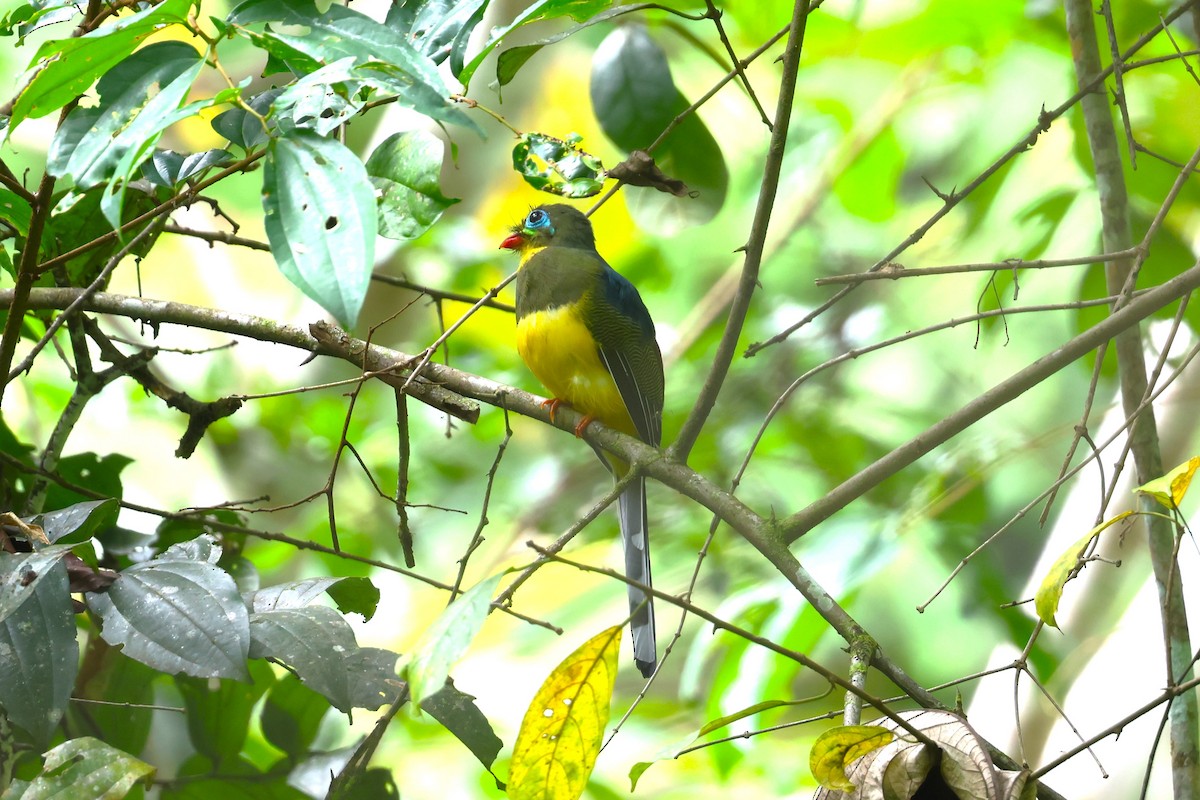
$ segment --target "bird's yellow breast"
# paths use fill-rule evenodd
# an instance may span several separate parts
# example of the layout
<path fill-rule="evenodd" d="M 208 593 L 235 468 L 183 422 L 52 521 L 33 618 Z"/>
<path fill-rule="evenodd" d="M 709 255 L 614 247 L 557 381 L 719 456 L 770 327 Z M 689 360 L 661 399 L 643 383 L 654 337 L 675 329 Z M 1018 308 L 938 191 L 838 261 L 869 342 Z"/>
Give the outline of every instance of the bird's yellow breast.
<path fill-rule="evenodd" d="M 581 413 L 592 417 L 610 427 L 635 436 L 636 430 L 615 383 L 602 361 L 595 341 L 579 313 L 580 305 L 572 304 L 527 314 L 517 322 L 517 348 L 520 355 L 535 375 L 557 399 L 564 401 Z"/>

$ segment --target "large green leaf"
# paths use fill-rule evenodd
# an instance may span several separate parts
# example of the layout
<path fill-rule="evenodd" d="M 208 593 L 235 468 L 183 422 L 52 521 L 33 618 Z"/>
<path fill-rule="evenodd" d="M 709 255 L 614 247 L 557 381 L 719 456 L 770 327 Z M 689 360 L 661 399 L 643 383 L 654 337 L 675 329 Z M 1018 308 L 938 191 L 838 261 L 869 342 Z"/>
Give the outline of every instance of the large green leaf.
<path fill-rule="evenodd" d="M 95 738 L 83 737 L 65 742 L 45 754 L 45 762 L 42 774 L 32 781 L 21 796 L 22 800 L 120 800 L 127 797 L 134 784 L 155 773 L 154 767 Z"/>
<path fill-rule="evenodd" d="M 225 679 L 218 681 L 176 675 L 175 682 L 184 702 L 190 740 L 197 751 L 218 762 L 235 757 L 241 751 L 247 735 L 256 703 L 271 686 L 275 675 L 268 664 L 252 661 L 253 682 L 247 683 Z"/>
<path fill-rule="evenodd" d="M 475 703 L 475 698 L 457 689 L 449 679 L 440 690 L 424 699 L 421 708 L 439 722 L 467 747 L 486 768 L 490 769 L 503 744 L 493 730 L 489 721 Z"/>
<path fill-rule="evenodd" d="M 444 147 L 441 140 L 428 131 L 415 130 L 392 135 L 377 147 L 366 162 L 366 170 L 378 194 L 379 235 L 394 239 L 413 239 L 428 230 L 447 208 L 460 200 L 443 196 L 439 185 Z"/>
<path fill-rule="evenodd" d="M 252 612 L 259 612 L 308 607 L 327 593 L 335 602 L 342 613 L 358 613 L 368 620 L 373 615 L 379 600 L 379 591 L 367 577 L 321 577 L 274 585 L 263 588 L 247 596 L 246 600 Z"/>
<path fill-rule="evenodd" d="M 374 648 L 360 648 L 349 625 L 338 612 L 323 606 L 307 606 L 252 613 L 250 619 L 252 638 L 250 656 L 254 658 L 274 658 L 287 665 L 311 688 L 324 696 L 338 709 L 347 712 L 356 707 L 374 709 L 395 699 L 400 685 L 393 669 L 398 654 Z"/>
<path fill-rule="evenodd" d="M 311 747 L 317 736 L 321 723 L 330 709 L 329 701 L 305 685 L 293 674 L 287 673 L 275 682 L 267 695 L 260 718 L 263 733 L 267 740 L 284 752 L 294 757 L 304 755 Z"/>
<path fill-rule="evenodd" d="M 0 552 L 0 621 L 14 612 L 28 599 L 33 596 L 39 582 L 45 579 L 50 573 L 50 568 L 71 549 L 66 545 L 57 545 L 44 548 L 38 552 L 13 554 Z"/>
<path fill-rule="evenodd" d="M 101 76 L 131 53 L 143 39 L 170 24 L 183 24 L 195 0 L 166 0 L 131 16 L 119 18 L 111 25 L 103 26 L 83 36 L 47 41 L 40 46 L 29 67 L 38 70 L 16 97 L 7 132 L 11 133 L 24 119 L 41 117 L 56 111 L 85 91 Z"/>
<path fill-rule="evenodd" d="M 102 635 L 110 644 L 123 645 L 126 654 L 158 670 L 172 674 L 181 672 L 198 677 L 225 677 L 248 680 L 246 664 L 250 642 L 248 613 L 231 576 L 216 565 L 221 550 L 204 537 L 196 541 L 174 546 L 155 559 L 125 569 L 105 594 L 87 594 L 89 606 L 102 619 Z"/>
<path fill-rule="evenodd" d="M 352 58 L 354 64 L 370 64 L 371 68 L 389 74 L 388 89 L 397 95 L 402 104 L 433 118 L 478 129 L 473 122 L 449 97 L 449 92 L 431 60 L 417 51 L 404 35 L 350 8 L 334 3 L 322 15 L 311 0 L 247 0 L 234 9 L 227 18 L 228 23 L 238 28 L 259 23 L 281 23 L 288 26 L 303 26 L 308 30 L 301 34 L 269 28 L 260 35 L 265 39 L 280 43 L 320 64 L 329 65 L 346 58 Z"/>
<path fill-rule="evenodd" d="M 346 325 L 354 325 L 364 300 L 373 266 L 377 220 L 373 190 L 363 163 L 341 143 L 304 131 L 297 131 L 273 141 L 268 151 L 263 178 L 263 203 L 267 236 L 279 268 L 292 283 Z"/>
<path fill-rule="evenodd" d="M 34 518 L 33 523 L 41 526 L 49 541 L 56 542 L 70 535 L 72 544 L 92 537 L 98 529 L 106 529 L 116 523 L 120 504 L 114 497 L 105 499 L 85 501 L 65 508 L 41 514 Z"/>
<path fill-rule="evenodd" d="M 618 16 L 647 8 L 651 4 L 637 3 L 614 7 L 601 12 L 582 22 L 556 34 L 529 43 L 507 48 L 499 54 L 496 64 L 496 77 L 499 85 L 504 86 L 512 80 L 523 65 L 543 48 L 563 40 L 580 31 Z"/>
<path fill-rule="evenodd" d="M 74 617 L 65 565 L 58 559 L 44 567 L 44 573 L 17 608 L 0 621 L 0 673 L 5 677 L 0 682 L 0 703 L 10 720 L 23 728 L 41 744 L 48 742 L 64 713 L 74 685 L 78 662 L 78 650 Z"/>
<path fill-rule="evenodd" d="M 594 111 L 606 135 L 625 151 L 647 148 L 689 104 L 673 82 L 665 53 L 640 24 L 619 27 L 604 40 L 594 55 L 590 88 Z M 709 221 L 722 207 L 730 179 L 721 149 L 703 122 L 693 112 L 684 119 L 652 154 L 662 173 L 686 183 L 694 197 L 680 198 L 650 189 L 631 189 L 627 197 L 638 224 L 661 234 Z"/>

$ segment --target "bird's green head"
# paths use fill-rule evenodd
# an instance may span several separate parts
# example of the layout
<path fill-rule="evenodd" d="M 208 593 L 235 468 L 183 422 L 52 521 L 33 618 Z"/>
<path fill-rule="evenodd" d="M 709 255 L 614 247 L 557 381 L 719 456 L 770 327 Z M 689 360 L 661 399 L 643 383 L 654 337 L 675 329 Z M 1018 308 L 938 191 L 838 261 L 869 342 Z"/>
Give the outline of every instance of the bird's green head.
<path fill-rule="evenodd" d="M 501 248 L 525 252 L 555 246 L 595 250 L 595 241 L 591 226 L 586 216 L 573 207 L 562 204 L 548 204 L 533 208 L 521 223 L 512 228 L 512 233 L 500 244 Z"/>

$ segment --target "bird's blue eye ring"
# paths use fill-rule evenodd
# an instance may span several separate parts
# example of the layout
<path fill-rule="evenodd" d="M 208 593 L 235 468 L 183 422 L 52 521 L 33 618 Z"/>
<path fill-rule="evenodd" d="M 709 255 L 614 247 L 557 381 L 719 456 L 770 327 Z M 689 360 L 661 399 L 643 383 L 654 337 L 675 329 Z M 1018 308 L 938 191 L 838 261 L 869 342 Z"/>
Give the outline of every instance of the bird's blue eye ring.
<path fill-rule="evenodd" d="M 534 209 L 528 216 L 526 220 L 527 227 L 532 228 L 538 228 L 547 227 L 550 223 L 550 219 L 548 213 L 542 209 Z"/>

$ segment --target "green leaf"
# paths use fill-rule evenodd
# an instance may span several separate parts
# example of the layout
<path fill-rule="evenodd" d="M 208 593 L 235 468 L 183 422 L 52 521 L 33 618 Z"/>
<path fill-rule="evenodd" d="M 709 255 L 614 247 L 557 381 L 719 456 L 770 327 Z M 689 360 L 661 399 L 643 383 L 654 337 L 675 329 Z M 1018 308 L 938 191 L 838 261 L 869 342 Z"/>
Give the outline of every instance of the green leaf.
<path fill-rule="evenodd" d="M 70 550 L 70 545 L 55 545 L 30 553 L 19 553 L 13 554 L 0 552 L 0 621 L 14 612 L 28 599 L 33 596 L 39 582 L 50 574 L 50 568 Z"/>
<path fill-rule="evenodd" d="M 665 54 L 641 25 L 620 26 L 603 41 L 594 55 L 590 88 L 594 112 L 606 135 L 619 147 L 627 151 L 647 148 L 689 104 L 673 82 Z M 683 181 L 695 196 L 685 200 L 653 190 L 637 188 L 626 196 L 638 225 L 661 234 L 708 222 L 721 208 L 728 188 L 729 174 L 721 149 L 700 117 L 689 113 L 652 154 L 660 170 L 671 178 Z"/>
<path fill-rule="evenodd" d="M 182 697 L 187 711 L 186 716 L 190 739 L 196 750 L 218 763 L 237 756 L 244 744 L 256 703 L 274 682 L 274 672 L 264 662 L 254 662 L 252 668 L 254 675 L 251 684 L 225 679 L 214 682 L 209 680 L 176 675 L 175 682 Z"/>
<path fill-rule="evenodd" d="M 494 732 L 489 721 L 475 703 L 475 698 L 457 689 L 449 678 L 443 687 L 422 702 L 421 708 L 453 734 L 489 770 L 504 744 Z"/>
<path fill-rule="evenodd" d="M 652 4 L 639 3 L 619 6 L 603 11 L 588 19 L 557 34 L 528 43 L 506 49 L 499 54 L 496 65 L 496 78 L 500 86 L 507 85 L 525 63 L 543 48 L 561 41 L 586 28 L 624 14 L 648 8 Z"/>
<path fill-rule="evenodd" d="M 50 541 L 54 543 L 71 535 L 71 543 L 77 543 L 92 537 L 99 529 L 107 529 L 116 523 L 119 510 L 119 503 L 114 497 L 98 500 L 91 500 L 75 504 L 66 508 L 41 514 L 33 519 L 34 524 L 40 525 Z"/>
<path fill-rule="evenodd" d="M 16 46 L 22 46 L 26 37 L 32 32 L 48 25 L 69 20 L 79 12 L 77 0 L 35 0 L 31 2 L 23 3 L 0 18 L 0 35 L 7 36 L 16 32 L 20 35 Z"/>
<path fill-rule="evenodd" d="M 21 727 L 42 744 L 48 742 L 62 717 L 74 686 L 78 661 L 76 629 L 65 565 L 58 558 L 44 567 L 42 576 L 25 596 L 23 602 L 0 621 L 0 673 L 5 677 L 0 682 L 0 703 L 10 720 Z"/>
<path fill-rule="evenodd" d="M 472 77 L 487 56 L 513 31 L 533 22 L 569 16 L 578 22 L 582 22 L 606 9 L 612 0 L 537 0 L 525 8 L 508 25 L 494 29 L 485 45 L 464 68 L 456 72 L 456 77 L 467 88 Z"/>
<path fill-rule="evenodd" d="M 301 130 L 272 141 L 264 168 L 262 197 L 267 235 L 278 266 L 285 277 L 344 324 L 353 326 L 364 301 L 373 265 L 377 221 L 374 196 L 363 163 L 342 144 Z"/>
<path fill-rule="evenodd" d="M 154 774 L 154 767 L 95 738 L 82 737 L 67 741 L 46 753 L 43 771 L 29 786 L 21 796 L 23 800 L 72 800 L 76 798 L 92 800 L 120 800 L 126 796 L 136 783 Z"/>
<path fill-rule="evenodd" d="M 482 19 L 489 0 L 398 0 L 389 7 L 385 25 L 404 34 L 417 50 L 438 65 L 449 59 L 451 72 L 456 75 L 462 71 L 467 47 L 474 29 Z"/>
<path fill-rule="evenodd" d="M 326 593 L 333 599 L 342 613 L 360 613 L 366 620 L 372 617 L 380 599 L 379 591 L 367 577 L 347 577 L 343 578 L 323 577 L 279 584 L 261 589 L 246 597 L 252 612 L 259 612 L 308 607 Z"/>
<path fill-rule="evenodd" d="M 188 179 L 201 174 L 212 167 L 229 165 L 234 160 L 232 154 L 223 149 L 211 149 L 198 153 L 190 154 L 180 153 L 170 150 L 157 150 L 141 166 L 142 175 L 153 184 L 166 188 L 173 188 Z"/>
<path fill-rule="evenodd" d="M 363 621 L 368 621 L 375 615 L 380 599 L 380 591 L 368 577 L 348 577 L 339 579 L 327 589 L 327 593 L 335 603 L 339 611 L 344 614 L 355 613 L 363 617 Z"/>
<path fill-rule="evenodd" d="M 330 703 L 323 696 L 304 685 L 294 674 L 286 673 L 272 685 L 262 709 L 260 720 L 264 736 L 276 747 L 293 757 L 301 756 L 308 752 L 315 740 L 321 724 L 330 708 Z"/>
<path fill-rule="evenodd" d="M 38 70 L 16 97 L 8 130 L 9 135 L 24 119 L 41 117 L 53 113 L 84 92 L 101 76 L 132 53 L 141 41 L 169 24 L 184 24 L 195 0 L 166 0 L 129 17 L 122 17 L 83 36 L 44 42 L 35 55 L 29 68 Z"/>
<path fill-rule="evenodd" d="M 32 217 L 32 209 L 28 202 L 10 190 L 0 188 L 0 220 L 10 226 L 18 235 L 23 237 L 28 235 L 30 222 Z"/>
<path fill-rule="evenodd" d="M 113 453 L 102 457 L 92 453 L 82 453 L 60 459 L 56 473 L 68 483 L 83 487 L 102 495 L 119 499 L 123 496 L 120 474 L 133 460 L 124 455 Z M 45 508 L 64 508 L 80 502 L 84 502 L 94 499 L 64 488 L 54 482 L 47 491 Z"/>
<path fill-rule="evenodd" d="M 440 138 L 425 130 L 413 130 L 392 135 L 377 147 L 366 162 L 366 169 L 378 195 L 379 234 L 388 238 L 400 240 L 416 238 L 429 229 L 448 207 L 461 201 L 443 196 L 439 185 L 444 147 Z"/>
<path fill-rule="evenodd" d="M 307 686 L 323 695 L 338 709 L 347 712 L 356 707 L 374 709 L 396 698 L 399 686 L 394 670 L 397 655 L 389 651 L 358 646 L 351 628 L 337 611 L 323 606 L 307 606 L 252 613 L 250 618 L 251 632 L 250 657 L 277 659 L 295 671 Z"/>
<path fill-rule="evenodd" d="M 396 94 L 402 104 L 432 118 L 479 130 L 475 124 L 449 97 L 449 92 L 432 62 L 417 51 L 405 36 L 355 10 L 334 4 L 322 15 L 311 0 L 246 0 L 230 13 L 227 22 L 238 28 L 264 22 L 277 22 L 289 26 L 304 26 L 308 30 L 303 34 L 294 34 L 268 28 L 261 35 L 264 39 L 281 44 L 319 64 L 330 65 L 342 59 L 351 58 L 354 64 L 367 65 L 373 70 L 388 74 L 387 87 Z"/>
<path fill-rule="evenodd" d="M 896 734 L 885 728 L 867 725 L 837 726 L 824 732 L 813 745 L 810 754 L 810 767 L 813 777 L 824 787 L 831 790 L 850 792 L 856 787 L 846 776 L 846 769 L 853 761 L 895 740 Z"/>
<path fill-rule="evenodd" d="M 569 198 L 580 198 L 594 196 L 602 190 L 606 174 L 600 159 L 577 147 L 582 138 L 574 135 L 564 140 L 537 133 L 523 133 L 513 150 L 513 166 L 529 185 L 541 191 Z"/>
<path fill-rule="evenodd" d="M 1080 558 L 1090 542 L 1104 530 L 1136 512 L 1130 511 L 1123 512 L 1093 528 L 1058 557 L 1044 578 L 1035 595 L 1035 608 L 1039 618 L 1046 624 L 1057 628 L 1056 614 L 1066 582 L 1071 578 L 1080 562 Z"/>
<path fill-rule="evenodd" d="M 449 675 L 450 668 L 465 652 L 486 620 L 497 585 L 505 573 L 501 572 L 481 581 L 455 600 L 423 634 L 415 646 L 405 671 L 413 701 L 419 706 L 425 698 L 441 690 Z"/>
<path fill-rule="evenodd" d="M 198 677 L 225 677 L 248 680 L 246 664 L 250 643 L 248 614 L 231 576 L 215 564 L 220 551 L 207 536 L 182 545 L 174 545 L 157 558 L 125 569 L 105 594 L 87 594 L 88 605 L 102 619 L 102 635 L 110 644 L 123 645 L 125 654 L 168 674 L 181 672 Z"/>
<path fill-rule="evenodd" d="M 240 106 L 218 114 L 212 121 L 211 125 L 216 132 L 238 146 L 248 150 L 266 141 L 269 137 L 269 131 L 264 128 L 263 121 Z M 276 97 L 283 93 L 284 88 L 274 88 L 263 92 L 245 101 L 247 105 L 262 117 L 268 115 Z"/>

